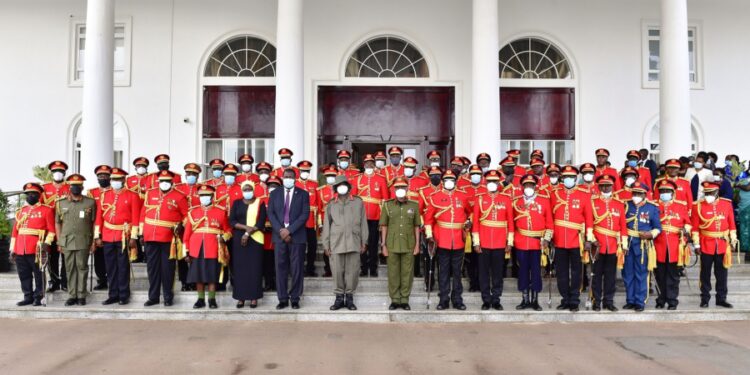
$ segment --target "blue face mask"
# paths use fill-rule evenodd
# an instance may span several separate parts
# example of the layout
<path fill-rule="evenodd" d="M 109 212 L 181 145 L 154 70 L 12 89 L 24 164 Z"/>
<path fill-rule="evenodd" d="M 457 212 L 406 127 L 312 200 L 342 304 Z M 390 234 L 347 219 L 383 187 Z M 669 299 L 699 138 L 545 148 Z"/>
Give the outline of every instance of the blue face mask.
<path fill-rule="evenodd" d="M 283 184 L 286 189 L 291 189 L 293 188 L 295 184 L 295 180 L 291 178 L 286 178 L 284 179 L 283 180 Z"/>
<path fill-rule="evenodd" d="M 569 189 L 574 187 L 576 182 L 576 179 L 571 177 L 568 177 L 563 179 L 564 186 Z"/>
<path fill-rule="evenodd" d="M 287 158 L 282 158 L 280 161 L 280 162 L 283 167 L 287 167 L 291 165 L 291 159 Z"/>
<path fill-rule="evenodd" d="M 251 200 L 254 196 L 254 192 L 252 191 L 243 191 L 243 198 L 246 200 Z"/>
<path fill-rule="evenodd" d="M 345 169 L 347 169 L 349 165 L 349 162 L 347 161 L 340 161 L 339 164 L 340 168 Z"/>
<path fill-rule="evenodd" d="M 482 176 L 477 174 L 473 174 L 475 175 L 471 175 L 470 178 L 472 184 L 478 184 L 481 182 Z"/>
<path fill-rule="evenodd" d="M 672 200 L 672 193 L 668 192 L 666 193 L 660 193 L 660 200 L 666 202 L 668 202 Z"/>
<path fill-rule="evenodd" d="M 186 177 L 186 181 L 188 185 L 192 185 L 196 184 L 197 180 L 197 176 L 193 175 L 189 175 L 187 176 Z"/>
<path fill-rule="evenodd" d="M 212 197 L 210 196 L 200 196 L 199 199 L 202 206 L 208 206 L 210 205 L 212 201 Z"/>
<path fill-rule="evenodd" d="M 229 185 L 230 185 L 234 184 L 235 180 L 235 176 L 233 175 L 226 175 L 224 178 L 226 184 Z"/>
<path fill-rule="evenodd" d="M 637 166 L 638 162 L 635 160 L 628 160 L 628 166 L 635 168 Z"/>
<path fill-rule="evenodd" d="M 212 172 L 212 174 L 214 178 L 218 178 L 222 176 L 222 171 L 217 169 L 214 169 Z"/>

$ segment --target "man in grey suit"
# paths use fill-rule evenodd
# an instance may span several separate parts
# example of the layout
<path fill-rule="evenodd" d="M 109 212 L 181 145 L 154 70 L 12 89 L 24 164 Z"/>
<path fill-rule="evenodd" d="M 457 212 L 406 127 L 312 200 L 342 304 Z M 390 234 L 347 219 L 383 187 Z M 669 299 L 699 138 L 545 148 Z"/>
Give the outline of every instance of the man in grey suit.
<path fill-rule="evenodd" d="M 268 216 L 272 225 L 275 259 L 277 295 L 279 302 L 276 308 L 281 309 L 288 307 L 291 298 L 291 308 L 300 309 L 299 301 L 303 291 L 303 264 L 305 255 L 307 236 L 305 225 L 310 212 L 309 195 L 305 190 L 295 186 L 296 176 L 295 171 L 291 169 L 285 169 L 283 175 L 283 188 L 275 189 L 270 195 L 268 205 Z M 288 279 L 291 273 L 291 289 L 288 288 Z"/>

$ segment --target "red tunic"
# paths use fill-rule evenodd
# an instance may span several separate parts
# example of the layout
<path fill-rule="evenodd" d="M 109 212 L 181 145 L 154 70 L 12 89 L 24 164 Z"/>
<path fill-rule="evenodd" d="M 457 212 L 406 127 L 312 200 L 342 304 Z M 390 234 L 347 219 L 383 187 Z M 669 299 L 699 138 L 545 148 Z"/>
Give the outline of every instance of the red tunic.
<path fill-rule="evenodd" d="M 613 198 L 608 199 L 598 195 L 593 195 L 591 199 L 591 213 L 587 218 L 586 222 L 587 232 L 587 237 L 589 241 L 596 240 L 599 244 L 599 254 L 616 254 L 617 250 L 620 246 L 623 240 L 627 238 L 627 231 L 625 209 L 623 202 Z"/>
<path fill-rule="evenodd" d="M 549 238 L 549 234 L 553 231 L 553 220 L 549 200 L 547 197 L 537 196 L 532 200 L 527 201 L 524 197 L 517 198 L 513 201 L 515 234 L 514 243 L 515 248 L 522 251 L 537 250 L 541 250 L 541 239 L 545 237 Z"/>
<path fill-rule="evenodd" d="M 352 181 L 352 195 L 358 196 L 363 200 L 366 213 L 367 220 L 379 220 L 381 213 L 381 206 L 384 201 L 389 199 L 389 192 L 388 185 L 384 177 L 376 174 L 370 175 L 363 173 L 355 177 Z"/>
<path fill-rule="evenodd" d="M 141 207 L 141 201 L 137 194 L 127 189 L 122 189 L 119 191 L 112 189 L 108 189 L 101 195 L 101 199 L 97 203 L 97 207 L 94 238 L 100 238 L 105 242 L 119 242 L 123 240 L 123 233 L 126 223 L 131 229 L 130 233 L 125 235 L 128 238 L 137 238 L 138 234 L 138 225 L 140 217 Z"/>
<path fill-rule="evenodd" d="M 615 192 L 623 188 L 623 183 L 616 169 L 612 167 L 605 167 L 601 168 L 597 166 L 595 170 L 595 179 L 603 175 L 607 175 L 611 176 L 614 180 L 614 186 L 613 188 Z"/>
<path fill-rule="evenodd" d="M 478 194 L 473 205 L 472 227 L 473 241 L 474 245 L 479 245 L 483 249 L 489 250 L 504 249 L 508 246 L 508 234 L 515 231 L 514 226 L 512 200 L 508 196 L 501 193 L 491 193 L 487 192 Z"/>
<path fill-rule="evenodd" d="M 317 182 L 309 179 L 307 180 L 297 179 L 296 186 L 308 192 L 309 196 L 310 204 L 310 213 L 308 219 L 306 223 L 306 228 L 312 229 L 316 228 L 317 221 L 316 217 L 318 209 L 318 196 L 317 192 L 318 186 Z"/>
<path fill-rule="evenodd" d="M 188 208 L 191 209 L 200 206 L 200 201 L 197 192 L 200 185 L 198 184 L 190 185 L 186 183 L 181 183 L 174 186 L 175 189 L 185 194 L 188 204 Z"/>
<path fill-rule="evenodd" d="M 41 203 L 46 206 L 54 208 L 57 201 L 68 196 L 70 193 L 70 186 L 66 183 L 61 183 L 59 184 L 52 182 L 43 185 L 44 191 L 40 198 Z"/>
<path fill-rule="evenodd" d="M 160 172 L 154 172 L 144 176 L 145 181 L 144 184 L 147 191 L 151 189 L 155 189 L 159 187 L 158 174 Z M 182 182 L 180 174 L 172 172 L 174 176 L 172 182 L 174 185 L 178 184 Z"/>
<path fill-rule="evenodd" d="M 205 259 L 218 259 L 219 236 L 223 237 L 226 242 L 232 237 L 232 231 L 229 224 L 227 214 L 223 209 L 213 206 L 208 207 L 198 207 L 191 210 L 188 215 L 183 238 L 183 242 L 190 257 L 195 258 L 199 257 L 201 248 L 203 248 L 203 255 Z"/>
<path fill-rule="evenodd" d="M 127 177 L 125 186 L 131 191 L 137 194 L 142 201 L 148 188 L 146 185 L 148 175 L 133 175 L 128 177 Z"/>
<path fill-rule="evenodd" d="M 396 177 L 405 176 L 404 171 L 405 168 L 402 163 L 397 166 L 399 167 L 395 167 L 391 164 L 381 170 L 383 175 L 386 179 L 389 188 L 393 183 Z"/>
<path fill-rule="evenodd" d="M 255 173 L 249 172 L 251 173 L 246 173 L 242 172 L 236 175 L 235 183 L 239 185 L 246 181 L 250 181 L 257 185 L 260 181 L 259 175 Z"/>
<path fill-rule="evenodd" d="M 665 263 L 667 258 L 667 251 L 669 254 L 669 263 L 677 263 L 679 258 L 679 249 L 683 238 L 682 233 L 685 228 L 690 228 L 690 218 L 687 207 L 680 203 L 674 201 L 666 203 L 658 201 L 662 231 L 654 240 L 654 244 L 657 255 L 657 262 Z"/>
<path fill-rule="evenodd" d="M 55 217 L 54 208 L 38 203 L 32 206 L 26 205 L 18 210 L 15 215 L 15 223 L 13 227 L 10 246 L 11 250 L 17 255 L 33 255 L 37 253 L 37 245 L 40 240 L 50 245 L 55 238 Z"/>
<path fill-rule="evenodd" d="M 182 223 L 188 212 L 188 206 L 186 196 L 182 193 L 176 190 L 172 189 L 165 193 L 158 189 L 151 189 L 146 194 L 140 215 L 140 228 L 139 233 L 144 237 L 144 241 L 163 242 L 172 242 L 174 235 L 174 230 L 178 224 Z"/>
<path fill-rule="evenodd" d="M 694 201 L 692 195 L 691 184 L 687 179 L 679 177 L 672 178 L 666 177 L 667 181 L 668 180 L 674 182 L 677 186 L 673 199 L 675 203 L 679 203 L 685 205 L 688 209 L 689 213 L 692 209 Z M 665 177 L 663 177 L 656 180 L 657 183 Z"/>
<path fill-rule="evenodd" d="M 345 170 L 340 168 L 337 168 L 337 175 L 345 175 L 350 183 L 351 183 L 358 174 L 360 174 L 359 170 L 351 166 Z"/>
<path fill-rule="evenodd" d="M 298 168 L 294 166 L 291 166 L 286 168 L 282 167 L 275 168 L 271 173 L 271 176 L 276 176 L 280 178 L 283 178 L 283 173 L 285 169 L 287 169 L 291 168 L 295 173 L 295 178 L 298 179 L 300 174 L 300 172 Z"/>
<path fill-rule="evenodd" d="M 585 236 L 585 222 L 587 217 L 591 215 L 591 203 L 590 194 L 576 187 L 572 189 L 568 189 L 563 187 L 554 191 L 551 196 L 552 213 L 554 224 L 553 242 L 556 249 L 580 250 Z"/>
<path fill-rule="evenodd" d="M 736 231 L 733 208 L 730 200 L 723 198 L 718 198 L 712 205 L 702 199 L 695 203 L 692 212 L 692 236 L 695 244 L 699 238 L 702 253 L 711 255 L 716 254 L 724 254 L 727 248 L 730 231 Z"/>
<path fill-rule="evenodd" d="M 473 213 L 470 207 L 466 194 L 461 191 L 440 189 L 432 194 L 427 199 L 427 212 L 425 216 L 425 225 L 428 238 L 434 236 L 437 247 L 444 249 L 458 251 L 464 251 L 465 241 L 465 236 L 464 225 L 470 218 Z"/>
<path fill-rule="evenodd" d="M 325 185 L 317 188 L 317 202 L 318 206 L 317 213 L 317 221 L 318 227 L 322 227 L 322 221 L 324 217 L 325 212 L 325 208 L 330 201 L 334 199 L 335 195 L 332 185 Z"/>
<path fill-rule="evenodd" d="M 223 184 L 217 187 L 215 193 L 214 203 L 213 205 L 224 210 L 228 218 L 231 207 L 234 202 L 243 198 L 241 187 L 235 183 L 231 185 Z"/>
<path fill-rule="evenodd" d="M 219 178 L 210 178 L 210 179 L 203 182 L 202 184 L 214 187 L 217 187 L 224 184 L 225 183 L 223 178 L 221 177 L 217 177 Z"/>

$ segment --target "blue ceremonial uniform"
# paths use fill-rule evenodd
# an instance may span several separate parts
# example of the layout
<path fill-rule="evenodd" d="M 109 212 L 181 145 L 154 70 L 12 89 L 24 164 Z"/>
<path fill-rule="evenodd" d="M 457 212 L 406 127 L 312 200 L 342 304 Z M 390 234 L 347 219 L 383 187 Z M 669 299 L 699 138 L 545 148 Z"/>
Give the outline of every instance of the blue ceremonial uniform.
<path fill-rule="evenodd" d="M 658 206 L 645 200 L 637 206 L 630 199 L 626 204 L 626 219 L 629 238 L 629 244 L 622 271 L 622 275 L 626 290 L 626 303 L 644 308 L 648 291 L 648 275 L 648 246 L 650 241 L 640 239 L 637 232 L 651 232 L 654 238 L 662 231 Z"/>

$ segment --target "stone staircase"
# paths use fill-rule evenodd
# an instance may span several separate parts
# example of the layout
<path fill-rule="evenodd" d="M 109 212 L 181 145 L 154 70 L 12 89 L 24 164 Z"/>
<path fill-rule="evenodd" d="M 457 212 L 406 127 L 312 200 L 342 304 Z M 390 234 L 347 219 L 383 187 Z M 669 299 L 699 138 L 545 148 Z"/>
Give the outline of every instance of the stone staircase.
<path fill-rule="evenodd" d="M 114 305 L 104 306 L 100 303 L 107 298 L 107 291 L 95 291 L 88 297 L 86 306 L 64 307 L 67 293 L 60 291 L 48 295 L 48 305 L 44 307 L 18 307 L 14 304 L 22 298 L 17 273 L 13 272 L 0 274 L 0 317 L 27 318 L 183 320 L 328 321 L 367 322 L 534 322 L 561 321 L 569 322 L 652 321 L 701 321 L 750 320 L 750 265 L 735 265 L 729 272 L 729 302 L 734 303 L 735 309 L 716 308 L 712 300 L 709 309 L 699 309 L 698 267 L 687 270 L 690 287 L 684 277 L 681 282 L 680 303 L 676 311 L 656 310 L 652 298 L 648 299 L 647 310 L 638 314 L 632 311 L 600 312 L 586 311 L 583 301 L 579 312 L 559 311 L 554 309 L 559 302 L 555 281 L 552 281 L 552 300 L 549 308 L 548 280 L 544 279 L 544 290 L 539 297 L 545 311 L 515 310 L 515 305 L 522 300 L 514 279 L 505 279 L 502 301 L 505 311 L 480 311 L 481 297 L 479 292 L 468 292 L 468 281 L 464 280 L 464 301 L 469 309 L 465 311 L 452 310 L 440 311 L 434 310 L 438 300 L 437 291 L 430 294 L 431 308 L 426 307 L 428 297 L 422 279 L 415 279 L 411 301 L 412 311 L 390 311 L 385 266 L 380 266 L 378 278 L 361 277 L 355 301 L 359 309 L 355 311 L 340 310 L 336 312 L 329 311 L 333 298 L 331 278 L 305 278 L 301 310 L 274 310 L 277 302 L 275 292 L 266 292 L 257 309 L 237 309 L 229 291 L 217 293 L 218 310 L 192 309 L 197 293 L 179 291 L 180 283 L 176 281 L 174 305 L 170 307 L 159 305 L 146 308 L 143 304 L 147 298 L 147 281 L 145 264 L 133 264 L 132 296 L 130 304 L 125 306 Z M 618 307 L 624 304 L 624 288 L 619 279 L 615 302 Z M 317 273 L 323 274 L 321 263 Z"/>

